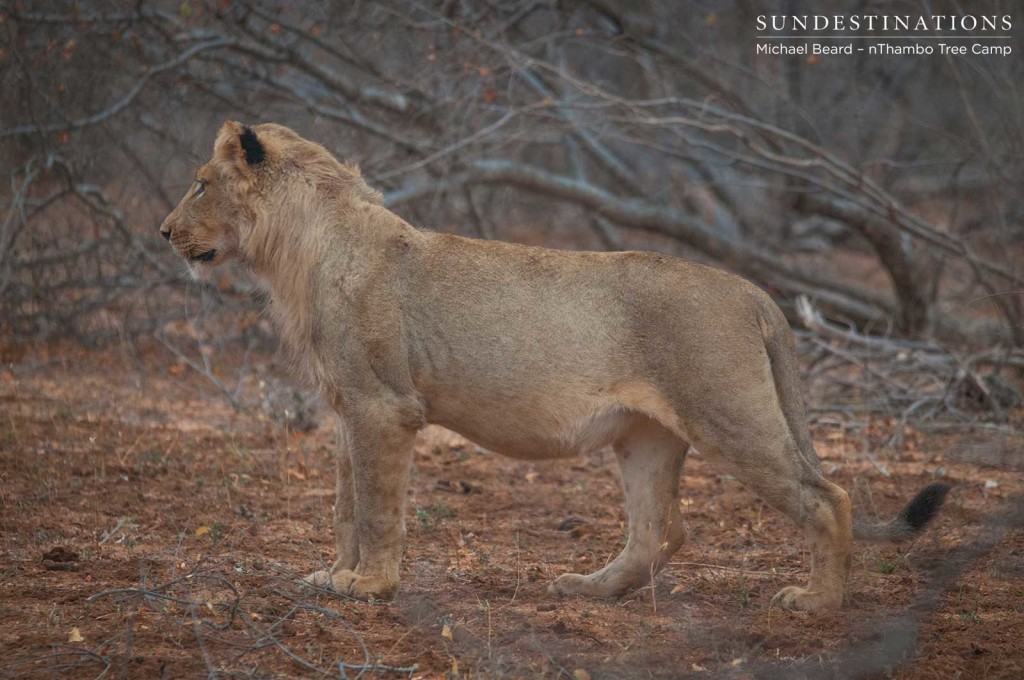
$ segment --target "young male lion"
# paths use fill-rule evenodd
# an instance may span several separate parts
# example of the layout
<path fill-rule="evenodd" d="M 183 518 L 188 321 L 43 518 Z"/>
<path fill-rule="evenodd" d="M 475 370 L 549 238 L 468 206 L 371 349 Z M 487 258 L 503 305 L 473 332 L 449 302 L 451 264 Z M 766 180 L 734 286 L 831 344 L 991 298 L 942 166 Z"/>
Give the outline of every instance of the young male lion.
<path fill-rule="evenodd" d="M 279 125 L 227 122 L 217 135 L 212 159 L 200 168 L 192 186 L 160 230 L 196 273 L 235 258 L 268 290 L 281 339 L 344 420 L 344 444 L 339 455 L 334 519 L 338 558 L 330 570 L 310 574 L 308 581 L 360 597 L 390 598 L 397 589 L 405 534 L 404 509 L 414 434 L 427 423 L 441 424 L 498 453 L 529 459 L 569 457 L 612 446 L 620 464 L 629 522 L 627 546 L 613 562 L 591 575 L 563 574 L 549 587 L 553 593 L 613 596 L 646 583 L 680 547 L 684 537 L 677 494 L 683 460 L 691 444 L 804 529 L 812 546 L 809 587 L 786 587 L 774 597 L 780 606 L 807 610 L 840 607 L 855 538 L 895 541 L 915 535 L 936 513 L 948 488 L 929 485 L 891 523 L 852 522 L 847 492 L 824 478 L 806 427 L 792 337 L 782 313 L 763 291 L 732 274 L 656 254 L 569 252 L 464 238 L 414 229 L 382 205 L 382 196 L 322 147 Z"/>

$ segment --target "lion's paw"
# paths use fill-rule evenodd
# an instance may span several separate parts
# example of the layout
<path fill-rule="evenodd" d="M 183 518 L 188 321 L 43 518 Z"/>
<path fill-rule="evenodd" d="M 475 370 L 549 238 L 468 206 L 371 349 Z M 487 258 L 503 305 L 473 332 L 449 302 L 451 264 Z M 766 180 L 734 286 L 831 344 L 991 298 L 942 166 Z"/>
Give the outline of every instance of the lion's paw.
<path fill-rule="evenodd" d="M 573 573 L 566 573 L 556 578 L 549 586 L 548 591 L 553 594 L 562 595 L 587 595 L 587 580 L 585 575 Z"/>
<path fill-rule="evenodd" d="M 624 589 L 616 586 L 610 579 L 572 573 L 566 573 L 556 578 L 549 586 L 548 591 L 553 594 L 565 596 L 570 595 L 578 595 L 602 598 L 614 597 L 622 593 Z"/>
<path fill-rule="evenodd" d="M 364 576 L 350 570 L 337 570 L 330 577 L 331 583 L 335 591 L 363 600 L 391 600 L 397 590 L 398 584 L 389 580 L 382 576 Z"/>
<path fill-rule="evenodd" d="M 813 592 L 805 588 L 794 586 L 789 586 L 778 592 L 772 599 L 771 604 L 786 609 L 806 611 L 838 610 L 842 602 L 842 596 L 819 592 Z"/>
<path fill-rule="evenodd" d="M 332 588 L 333 586 L 331 576 L 331 572 L 327 570 L 321 570 L 312 573 L 302 579 L 302 582 L 316 588 Z"/>

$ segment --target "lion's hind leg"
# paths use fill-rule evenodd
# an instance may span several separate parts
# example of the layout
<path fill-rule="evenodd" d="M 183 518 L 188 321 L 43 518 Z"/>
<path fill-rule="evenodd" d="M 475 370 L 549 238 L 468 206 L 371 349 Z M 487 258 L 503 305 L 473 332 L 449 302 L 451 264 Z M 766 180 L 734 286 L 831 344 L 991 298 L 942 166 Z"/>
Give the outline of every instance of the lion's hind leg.
<path fill-rule="evenodd" d="M 801 483 L 797 504 L 798 510 L 790 515 L 802 525 L 810 543 L 811 571 L 807 587 L 789 586 L 782 589 L 773 598 L 772 603 L 786 608 L 810 611 L 825 609 L 837 609 L 841 606 L 852 555 L 852 539 L 850 501 L 846 491 L 822 478 Z"/>
<path fill-rule="evenodd" d="M 652 419 L 637 415 L 634 424 L 614 446 L 620 466 L 628 519 L 628 537 L 626 546 L 618 557 L 601 570 L 589 575 L 567 573 L 557 578 L 550 586 L 550 592 L 563 595 L 576 594 L 598 597 L 611 597 L 647 584 L 679 548 L 685 539 L 678 499 L 678 482 L 688 444 Z"/>
<path fill-rule="evenodd" d="M 694 444 L 701 454 L 718 463 L 771 506 L 791 518 L 805 533 L 810 544 L 811 573 L 807 587 L 789 586 L 780 591 L 771 602 L 786 608 L 805 610 L 836 609 L 841 606 L 852 553 L 852 529 L 849 497 L 845 491 L 822 476 L 814 451 L 808 442 L 806 452 L 791 434 L 781 412 L 775 413 L 773 409 L 751 409 L 744 414 L 733 412 L 734 417 L 717 419 L 716 427 L 694 426 Z"/>

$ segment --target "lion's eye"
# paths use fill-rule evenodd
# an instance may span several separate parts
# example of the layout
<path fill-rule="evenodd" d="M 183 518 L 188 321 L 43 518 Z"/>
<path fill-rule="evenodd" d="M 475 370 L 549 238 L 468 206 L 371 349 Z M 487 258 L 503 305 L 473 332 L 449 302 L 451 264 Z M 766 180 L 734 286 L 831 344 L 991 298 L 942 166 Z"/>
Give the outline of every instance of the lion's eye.
<path fill-rule="evenodd" d="M 205 187 L 206 183 L 201 180 L 196 180 L 197 186 L 194 192 L 193 197 L 199 197 L 203 195 L 205 191 Z"/>

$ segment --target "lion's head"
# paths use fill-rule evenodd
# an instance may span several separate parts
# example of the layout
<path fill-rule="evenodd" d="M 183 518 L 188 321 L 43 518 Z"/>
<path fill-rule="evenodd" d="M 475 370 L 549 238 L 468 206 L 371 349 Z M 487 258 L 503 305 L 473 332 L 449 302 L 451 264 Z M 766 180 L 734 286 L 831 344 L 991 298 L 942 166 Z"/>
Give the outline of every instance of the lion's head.
<path fill-rule="evenodd" d="M 244 125 L 232 120 L 223 124 L 217 136 L 211 159 L 199 168 L 189 189 L 160 227 L 161 233 L 188 263 L 194 275 L 201 275 L 208 268 L 233 259 L 241 259 L 256 267 L 297 234 L 280 233 L 310 223 L 296 214 L 297 208 L 330 200 L 365 200 L 380 204 L 382 195 L 366 186 L 357 168 L 343 164 L 321 146 L 304 139 L 288 128 L 275 124 Z M 309 201 L 309 191 L 320 194 L 316 199 Z"/>
<path fill-rule="evenodd" d="M 225 122 L 215 141 L 213 157 L 197 169 L 193 183 L 174 209 L 163 222 L 160 229 L 162 235 L 189 264 L 194 274 L 199 274 L 204 266 L 210 267 L 239 256 L 240 231 L 252 220 L 252 212 L 243 201 L 260 165 L 266 162 L 266 151 L 255 130 L 235 122 Z"/>

